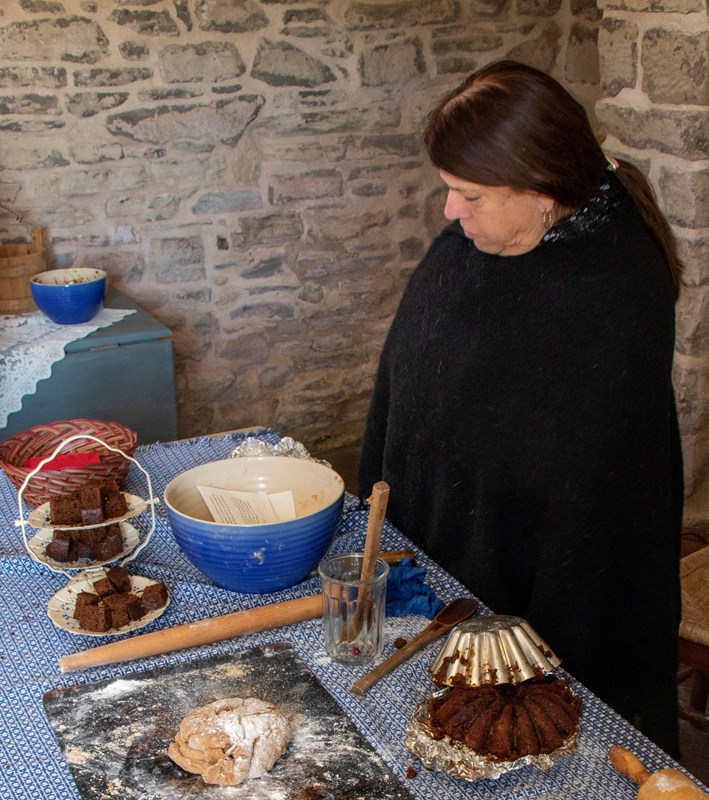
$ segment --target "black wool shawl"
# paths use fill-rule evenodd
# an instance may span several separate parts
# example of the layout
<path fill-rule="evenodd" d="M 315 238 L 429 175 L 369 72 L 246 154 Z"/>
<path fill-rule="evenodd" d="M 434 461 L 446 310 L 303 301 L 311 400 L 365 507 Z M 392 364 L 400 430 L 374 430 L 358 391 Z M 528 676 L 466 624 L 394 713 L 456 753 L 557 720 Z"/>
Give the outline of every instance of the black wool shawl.
<path fill-rule="evenodd" d="M 674 297 L 668 267 L 621 186 L 614 182 L 615 203 L 601 215 L 573 221 L 526 254 L 508 258 L 479 252 L 455 222 L 441 233 L 409 281 L 383 349 L 364 438 L 360 474 L 361 493 L 367 497 L 375 480 L 391 484 L 387 518 L 497 613 L 516 614 L 528 620 L 564 662 L 568 670 L 668 751 L 676 755 L 676 638 L 680 613 L 678 566 L 682 497 L 682 465 L 671 376 L 674 342 Z"/>

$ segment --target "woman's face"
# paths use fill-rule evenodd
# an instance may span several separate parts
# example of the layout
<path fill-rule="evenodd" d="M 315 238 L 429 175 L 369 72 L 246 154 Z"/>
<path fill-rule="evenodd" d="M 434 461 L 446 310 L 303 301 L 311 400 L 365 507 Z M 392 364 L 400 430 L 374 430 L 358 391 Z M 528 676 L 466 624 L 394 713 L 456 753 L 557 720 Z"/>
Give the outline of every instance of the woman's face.
<path fill-rule="evenodd" d="M 471 239 L 479 251 L 506 256 L 523 254 L 535 248 L 545 234 L 544 215 L 545 209 L 553 213 L 554 202 L 551 198 L 536 192 L 515 190 L 505 186 L 489 186 L 466 181 L 440 170 L 441 177 L 449 189 L 444 214 L 450 220 L 459 220 L 467 237 Z"/>

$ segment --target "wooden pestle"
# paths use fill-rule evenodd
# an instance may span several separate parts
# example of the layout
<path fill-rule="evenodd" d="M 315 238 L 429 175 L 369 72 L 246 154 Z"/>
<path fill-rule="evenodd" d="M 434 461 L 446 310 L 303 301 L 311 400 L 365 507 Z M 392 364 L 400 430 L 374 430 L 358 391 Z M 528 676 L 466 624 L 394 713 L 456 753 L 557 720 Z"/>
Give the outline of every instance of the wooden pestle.
<path fill-rule="evenodd" d="M 320 617 L 323 609 L 321 594 L 266 605 L 152 632 L 65 656 L 60 659 L 59 666 L 62 671 L 70 671 L 142 658 L 215 642 Z"/>
<path fill-rule="evenodd" d="M 678 770 L 667 768 L 650 773 L 633 753 L 625 748 L 618 746 L 612 746 L 609 750 L 609 758 L 619 772 L 635 781 L 639 786 L 637 800 L 708 800 L 709 795 L 693 782 L 688 777 Z"/>

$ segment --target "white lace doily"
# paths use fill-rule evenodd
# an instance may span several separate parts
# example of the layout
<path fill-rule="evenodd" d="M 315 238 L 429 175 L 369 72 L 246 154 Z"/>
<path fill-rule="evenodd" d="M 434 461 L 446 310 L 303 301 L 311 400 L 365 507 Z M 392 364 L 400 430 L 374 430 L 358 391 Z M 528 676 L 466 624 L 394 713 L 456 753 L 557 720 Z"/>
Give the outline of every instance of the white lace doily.
<path fill-rule="evenodd" d="M 91 321 L 72 325 L 56 324 L 40 312 L 0 316 L 0 428 L 6 426 L 9 414 L 21 409 L 23 396 L 35 393 L 38 381 L 50 376 L 53 364 L 64 357 L 66 344 L 83 338 L 97 330 L 108 326 L 131 314 L 136 313 L 136 309 L 111 309 L 103 308 Z"/>

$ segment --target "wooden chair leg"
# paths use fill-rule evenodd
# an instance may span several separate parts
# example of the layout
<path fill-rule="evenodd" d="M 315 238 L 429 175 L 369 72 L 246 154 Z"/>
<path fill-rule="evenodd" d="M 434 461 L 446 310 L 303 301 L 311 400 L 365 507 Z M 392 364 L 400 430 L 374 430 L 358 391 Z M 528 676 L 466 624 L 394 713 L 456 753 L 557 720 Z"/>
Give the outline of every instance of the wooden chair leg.
<path fill-rule="evenodd" d="M 692 683 L 690 695 L 690 705 L 692 709 L 706 715 L 707 703 L 709 696 L 709 674 L 701 671 L 695 671 L 692 679 Z"/>
<path fill-rule="evenodd" d="M 694 671 L 691 667 L 685 666 L 681 666 L 678 670 L 677 679 L 677 683 L 680 684 L 684 682 L 693 676 Z"/>
<path fill-rule="evenodd" d="M 679 660 L 680 664 L 679 681 L 687 679 L 684 667 L 689 666 L 691 670 L 688 706 L 680 707 L 680 718 L 687 720 L 695 727 L 701 730 L 709 730 L 709 715 L 707 711 L 707 704 L 709 700 L 709 647 L 679 638 Z"/>
<path fill-rule="evenodd" d="M 707 714 L 707 705 L 709 694 L 709 673 L 694 670 L 690 677 L 689 698 L 687 707 L 680 705 L 679 714 L 680 718 L 688 721 L 696 728 L 703 731 L 709 730 L 709 714 Z"/>

